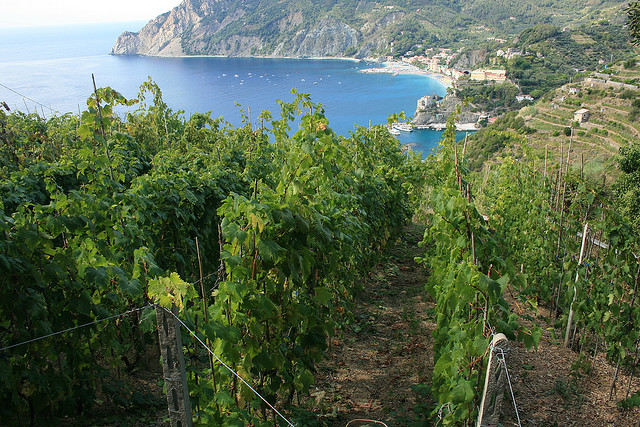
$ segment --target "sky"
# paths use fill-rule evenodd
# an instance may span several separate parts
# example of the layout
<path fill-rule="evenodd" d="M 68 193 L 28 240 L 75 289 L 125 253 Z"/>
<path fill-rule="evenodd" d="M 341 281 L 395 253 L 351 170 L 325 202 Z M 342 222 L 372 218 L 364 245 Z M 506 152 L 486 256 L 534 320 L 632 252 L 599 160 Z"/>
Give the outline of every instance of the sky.
<path fill-rule="evenodd" d="M 106 1 L 84 0 L 0 0 L 0 28 L 85 24 L 115 22 L 148 21 L 180 4 L 182 0 L 110 0 Z"/>

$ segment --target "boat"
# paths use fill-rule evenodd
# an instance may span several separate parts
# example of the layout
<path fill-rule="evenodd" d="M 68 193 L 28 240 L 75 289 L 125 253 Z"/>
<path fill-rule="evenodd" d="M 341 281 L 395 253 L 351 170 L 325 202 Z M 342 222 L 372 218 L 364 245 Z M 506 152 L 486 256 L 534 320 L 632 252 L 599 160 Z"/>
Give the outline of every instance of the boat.
<path fill-rule="evenodd" d="M 413 129 L 411 125 L 407 123 L 406 123 L 397 122 L 392 124 L 392 128 L 397 130 L 398 131 L 407 132 L 411 132 Z"/>
<path fill-rule="evenodd" d="M 388 128 L 389 133 L 393 135 L 400 135 L 401 133 L 400 131 L 392 127 Z"/>

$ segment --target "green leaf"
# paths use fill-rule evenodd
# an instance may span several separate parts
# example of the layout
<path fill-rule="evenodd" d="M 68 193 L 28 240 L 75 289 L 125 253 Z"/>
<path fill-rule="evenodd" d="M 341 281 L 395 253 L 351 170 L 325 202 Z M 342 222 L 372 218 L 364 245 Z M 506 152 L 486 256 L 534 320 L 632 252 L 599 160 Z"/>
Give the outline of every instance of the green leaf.
<path fill-rule="evenodd" d="M 299 391 L 305 391 L 309 389 L 309 388 L 315 381 L 313 373 L 306 369 L 304 369 L 296 375 L 295 382 L 296 389 Z"/>
<path fill-rule="evenodd" d="M 119 282 L 121 290 L 132 298 L 138 298 L 142 293 L 142 286 L 138 280 L 134 279 L 128 280 L 124 279 Z"/>
<path fill-rule="evenodd" d="M 275 262 L 279 260 L 282 253 L 286 251 L 279 244 L 272 240 L 260 239 L 257 244 L 258 251 L 262 259 L 269 260 L 267 261 Z"/>
<path fill-rule="evenodd" d="M 265 349 L 262 349 L 257 355 L 253 357 L 252 362 L 256 368 L 263 371 L 273 369 L 275 366 L 272 359 Z"/>
<path fill-rule="evenodd" d="M 314 297 L 320 304 L 325 305 L 330 301 L 333 295 L 330 289 L 326 287 L 319 287 L 315 288 L 315 297 Z"/>
<path fill-rule="evenodd" d="M 221 405 L 226 406 L 235 406 L 235 401 L 227 391 L 223 390 L 218 392 L 217 392 L 214 397 L 217 402 Z"/>
<path fill-rule="evenodd" d="M 451 393 L 451 400 L 454 404 L 458 404 L 472 401 L 474 397 L 474 391 L 470 381 L 467 381 L 461 378 L 453 389 Z"/>

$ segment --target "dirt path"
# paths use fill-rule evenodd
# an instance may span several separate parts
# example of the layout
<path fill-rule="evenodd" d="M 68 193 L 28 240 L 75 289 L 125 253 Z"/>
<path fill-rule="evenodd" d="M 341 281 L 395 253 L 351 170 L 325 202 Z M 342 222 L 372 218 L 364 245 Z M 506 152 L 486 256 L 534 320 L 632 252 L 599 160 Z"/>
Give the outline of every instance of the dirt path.
<path fill-rule="evenodd" d="M 422 239 L 422 229 L 413 224 L 406 231 L 402 241 L 393 246 L 386 257 L 363 282 L 364 290 L 354 303 L 355 319 L 339 337 L 334 338 L 326 359 L 319 365 L 316 385 L 306 406 L 312 410 L 322 424 L 332 426 L 412 426 L 429 425 L 427 419 L 435 404 L 430 398 L 431 374 L 433 368 L 432 335 L 435 325 L 430 317 L 433 313 L 434 304 L 423 290 L 429 273 L 413 260 L 424 252 L 417 244 Z M 618 408 L 616 402 L 624 397 L 630 378 L 620 371 L 617 395 L 609 401 L 611 380 L 615 367 L 605 361 L 601 351 L 594 360 L 593 355 L 581 356 L 562 345 L 561 331 L 553 328 L 549 311 L 541 307 L 539 312 L 525 313 L 529 319 L 535 319 L 545 331 L 537 351 L 524 349 L 519 343 L 512 342 L 508 358 L 510 374 L 522 426 L 637 426 L 640 418 L 640 407 L 625 412 Z M 503 426 L 518 426 L 512 400 L 507 396 L 503 404 Z"/>
<path fill-rule="evenodd" d="M 414 257 L 422 254 L 423 250 L 417 244 L 422 238 L 422 229 L 414 225 L 406 229 L 404 239 L 392 247 L 382 263 L 377 266 L 363 283 L 364 290 L 355 302 L 355 321 L 346 327 L 343 335 L 332 340 L 332 348 L 320 367 L 315 390 L 311 394 L 314 399 L 314 412 L 321 415 L 328 425 L 343 426 L 350 422 L 351 427 L 365 424 L 353 420 L 363 419 L 384 421 L 387 426 L 416 425 L 422 411 L 429 411 L 433 404 L 428 398 L 428 392 L 421 394 L 415 387 L 423 383 L 423 390 L 429 390 L 433 365 L 432 334 L 435 325 L 428 317 L 429 309 L 433 307 L 433 302 L 429 301 L 424 288 L 428 272 L 414 261 Z M 373 426 L 382 424 L 368 423 Z"/>
<path fill-rule="evenodd" d="M 317 367 L 316 384 L 308 397 L 297 403 L 301 407 L 312 412 L 306 421 L 298 421 L 298 427 L 327 425 L 345 427 L 414 426 L 429 425 L 428 415 L 436 404 L 430 398 L 431 376 L 433 368 L 432 333 L 435 327 L 432 319 L 434 304 L 423 290 L 429 273 L 413 260 L 425 252 L 417 244 L 422 240 L 423 228 L 412 224 L 405 229 L 402 240 L 391 246 L 384 259 L 362 282 L 364 289 L 354 303 L 354 320 L 346 326 L 342 334 L 333 338 L 327 356 Z M 528 350 L 513 341 L 507 356 L 508 368 L 522 426 L 585 426 L 604 427 L 623 426 L 636 427 L 640 418 L 640 408 L 622 411 L 615 402 L 625 397 L 630 381 L 628 373 L 621 370 L 613 400 L 608 400 L 615 367 L 605 361 L 601 348 L 596 357 L 589 348 L 582 357 L 562 345 L 562 331 L 553 327 L 552 312 L 541 306 L 537 312 L 529 311 L 522 313 L 545 329 L 538 350 Z M 158 364 L 152 372 L 138 371 L 134 380 L 138 389 L 156 392 L 159 405 L 145 410 L 128 411 L 110 404 L 92 411 L 90 417 L 82 420 L 86 425 L 167 425 L 163 394 L 156 382 L 161 372 Z M 503 402 L 502 426 L 518 426 L 513 404 L 508 394 Z M 636 377 L 631 383 L 631 393 L 638 391 L 638 381 Z M 60 425 L 77 425 L 79 420 L 71 420 Z M 513 309 L 516 302 L 507 297 Z"/>

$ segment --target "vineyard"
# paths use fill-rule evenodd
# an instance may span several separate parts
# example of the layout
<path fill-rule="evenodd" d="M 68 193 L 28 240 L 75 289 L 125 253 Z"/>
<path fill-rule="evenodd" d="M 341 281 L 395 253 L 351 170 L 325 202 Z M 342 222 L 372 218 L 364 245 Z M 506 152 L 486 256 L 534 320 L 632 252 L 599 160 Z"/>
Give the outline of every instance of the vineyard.
<path fill-rule="evenodd" d="M 412 219 L 427 226 L 417 266 L 430 276 L 424 285 L 434 301 L 434 364 L 423 424 L 470 425 L 477 419 L 492 337 L 504 333 L 514 345 L 535 349 L 545 330 L 554 330 L 587 363 L 601 353 L 617 370 L 611 381 L 622 411 L 640 405 L 640 393 L 632 381 L 640 356 L 638 287 L 640 276 L 638 231 L 617 213 L 607 190 L 572 172 L 562 160 L 554 165 L 507 157 L 479 174 L 469 173 L 465 141 L 456 141 L 452 122 L 436 152 L 423 161 L 418 154 L 405 151 L 383 125 L 356 129 L 347 137 L 334 134 L 321 106 L 302 93 L 289 103 L 281 102 L 279 116 L 263 111 L 254 124 L 248 116 L 237 129 L 209 114 L 196 114 L 187 119 L 164 103 L 159 86 L 148 80 L 135 100 L 127 100 L 111 88 L 96 89 L 80 116 L 41 117 L 0 109 L 0 246 L 0 419 L 4 425 L 39 425 L 80 418 L 105 401 L 130 410 L 162 406 L 154 395 L 123 380 L 145 370 L 150 357 L 158 358 L 155 306 L 171 310 L 182 325 L 182 342 L 194 421 L 203 425 L 321 425 L 329 421 L 305 406 L 330 346 L 354 320 L 363 280 Z M 618 372 L 631 379 L 616 386 Z M 540 320 L 542 309 L 553 314 Z"/>

